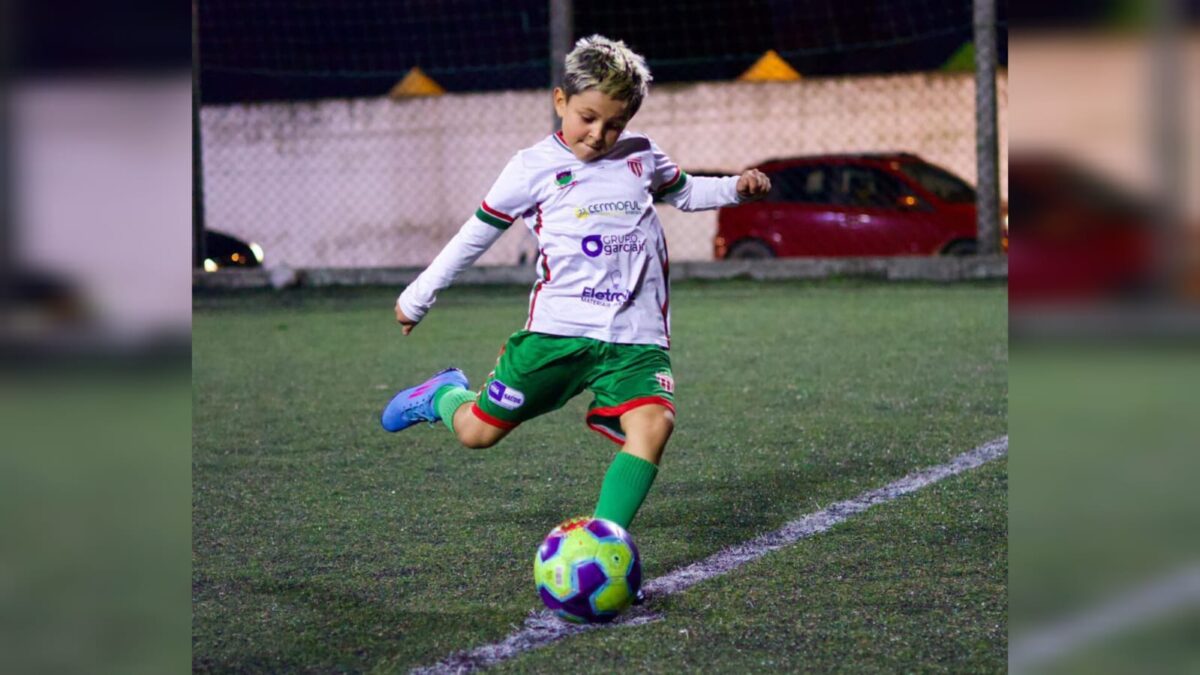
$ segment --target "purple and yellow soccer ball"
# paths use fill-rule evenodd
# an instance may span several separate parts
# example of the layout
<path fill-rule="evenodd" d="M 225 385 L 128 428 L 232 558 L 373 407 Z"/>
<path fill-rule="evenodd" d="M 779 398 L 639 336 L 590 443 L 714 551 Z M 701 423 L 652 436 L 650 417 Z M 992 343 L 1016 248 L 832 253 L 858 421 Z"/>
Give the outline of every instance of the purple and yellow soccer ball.
<path fill-rule="evenodd" d="M 604 623 L 614 619 L 633 602 L 641 585 L 642 573 L 639 553 L 629 533 L 615 522 L 589 517 L 579 517 L 562 522 L 549 533 L 535 554 L 534 573 L 537 590 L 546 607 L 562 618 L 575 623 Z"/>

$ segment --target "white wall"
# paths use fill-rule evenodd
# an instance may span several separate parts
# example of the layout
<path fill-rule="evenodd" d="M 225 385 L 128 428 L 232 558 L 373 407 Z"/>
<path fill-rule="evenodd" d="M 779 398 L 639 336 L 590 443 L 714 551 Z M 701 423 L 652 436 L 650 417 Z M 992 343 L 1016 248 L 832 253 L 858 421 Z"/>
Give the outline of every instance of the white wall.
<path fill-rule="evenodd" d="M 294 266 L 409 266 L 426 264 L 475 209 L 496 176 L 514 152 L 543 138 L 551 128 L 550 94 L 543 91 L 510 91 L 394 101 L 387 98 L 205 107 L 202 112 L 205 205 L 207 226 L 262 244 L 271 263 L 285 262 Z M 974 88 L 971 74 L 920 74 L 910 75 L 805 80 L 793 83 L 713 83 L 656 86 L 629 128 L 649 134 L 686 169 L 739 170 L 772 157 L 826 152 L 911 151 L 975 181 Z M 673 259 L 709 260 L 716 213 L 684 214 L 662 207 Z M 511 264 L 533 245 L 523 228 L 515 227 L 481 260 L 481 264 Z M 1001 176 L 1006 177 L 1007 76 L 999 76 Z"/>

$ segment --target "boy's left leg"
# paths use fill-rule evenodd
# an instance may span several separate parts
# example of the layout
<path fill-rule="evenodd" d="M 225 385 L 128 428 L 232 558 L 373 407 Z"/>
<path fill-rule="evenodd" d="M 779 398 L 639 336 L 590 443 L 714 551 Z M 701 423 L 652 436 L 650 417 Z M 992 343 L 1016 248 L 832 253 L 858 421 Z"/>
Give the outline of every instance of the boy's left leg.
<path fill-rule="evenodd" d="M 614 522 L 627 529 L 646 497 L 656 477 L 661 456 L 674 427 L 674 412 L 665 406 L 651 404 L 632 409 L 620 416 L 620 422 L 625 434 L 625 443 L 614 459 L 604 477 L 594 515 Z"/>
<path fill-rule="evenodd" d="M 673 410 L 664 406 L 651 404 L 635 408 L 621 415 L 619 419 L 626 436 L 622 451 L 655 465 L 659 464 L 664 449 L 673 431 L 675 416 Z"/>
<path fill-rule="evenodd" d="M 628 528 L 646 497 L 658 472 L 658 464 L 674 426 L 673 384 L 669 356 L 663 348 L 643 345 L 610 345 L 600 372 L 591 385 L 596 397 L 588 416 L 588 426 L 622 446 L 605 474 L 594 514 Z"/>

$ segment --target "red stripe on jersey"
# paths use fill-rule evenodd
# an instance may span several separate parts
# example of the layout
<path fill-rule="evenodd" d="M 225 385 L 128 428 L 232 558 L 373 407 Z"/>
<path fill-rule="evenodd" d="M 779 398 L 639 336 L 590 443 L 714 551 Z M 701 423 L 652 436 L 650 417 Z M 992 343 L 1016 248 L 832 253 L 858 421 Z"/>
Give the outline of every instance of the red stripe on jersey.
<path fill-rule="evenodd" d="M 542 288 L 543 284 L 540 280 L 536 282 L 534 292 L 531 301 L 527 323 L 524 329 L 528 330 L 531 328 L 534 312 L 538 295 Z"/>
<path fill-rule="evenodd" d="M 559 143 L 561 147 L 569 152 L 571 152 L 569 147 L 565 140 L 562 130 L 556 132 L 553 136 Z"/>
<path fill-rule="evenodd" d="M 676 183 L 680 178 L 682 174 L 680 168 L 676 165 L 675 172 L 673 178 L 662 185 L 654 192 L 660 192 L 667 189 Z"/>
<path fill-rule="evenodd" d="M 515 217 L 505 214 L 491 207 L 484 201 L 481 205 L 482 209 L 489 214 L 505 221 L 511 224 L 515 219 Z"/>
<path fill-rule="evenodd" d="M 670 333 L 668 317 L 669 312 L 670 294 L 669 261 L 669 251 L 664 238 L 664 258 L 662 262 L 662 271 L 663 277 L 665 298 L 661 309 L 664 327 L 667 343 L 667 349 L 670 349 Z"/>
<path fill-rule="evenodd" d="M 542 228 L 543 222 L 543 215 L 542 211 L 540 207 L 540 202 L 536 206 L 537 215 L 536 218 L 536 223 L 534 231 L 535 236 L 540 236 L 540 232 Z"/>

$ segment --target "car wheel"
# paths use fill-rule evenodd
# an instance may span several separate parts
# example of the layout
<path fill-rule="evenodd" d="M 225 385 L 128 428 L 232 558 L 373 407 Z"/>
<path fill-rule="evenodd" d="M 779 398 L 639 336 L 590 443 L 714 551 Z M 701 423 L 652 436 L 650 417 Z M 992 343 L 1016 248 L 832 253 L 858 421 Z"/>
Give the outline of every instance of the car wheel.
<path fill-rule="evenodd" d="M 726 259 L 758 259 L 771 258 L 775 257 L 774 251 L 764 242 L 757 240 L 746 240 L 735 243 L 731 248 Z"/>
<path fill-rule="evenodd" d="M 958 240 L 950 243 L 943 249 L 942 254 L 949 256 L 968 256 L 977 254 L 977 242 L 973 240 Z"/>

